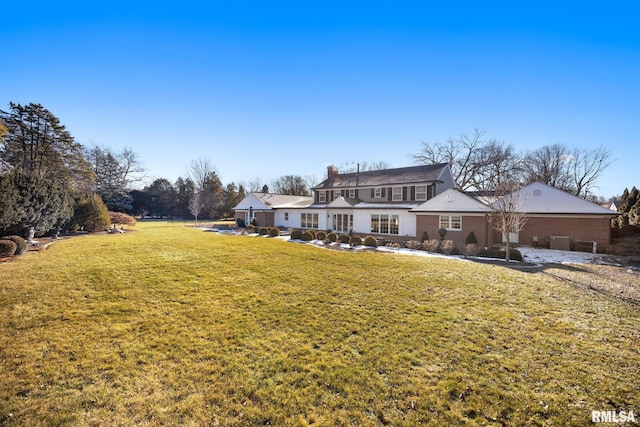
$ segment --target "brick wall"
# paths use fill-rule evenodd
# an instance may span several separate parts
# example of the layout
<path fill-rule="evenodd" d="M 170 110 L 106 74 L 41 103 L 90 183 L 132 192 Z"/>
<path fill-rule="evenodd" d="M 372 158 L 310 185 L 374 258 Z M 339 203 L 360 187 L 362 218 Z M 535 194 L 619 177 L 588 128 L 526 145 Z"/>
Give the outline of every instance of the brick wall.
<path fill-rule="evenodd" d="M 608 248 L 610 244 L 611 228 L 611 223 L 610 218 L 588 217 L 584 218 L 566 217 L 542 217 L 529 217 L 519 236 L 519 243 L 522 245 L 531 245 L 533 236 L 538 236 L 539 246 L 544 247 L 549 247 L 550 236 L 569 236 L 571 241 L 571 249 L 574 250 L 574 240 L 597 241 L 597 252 L 605 252 Z"/>

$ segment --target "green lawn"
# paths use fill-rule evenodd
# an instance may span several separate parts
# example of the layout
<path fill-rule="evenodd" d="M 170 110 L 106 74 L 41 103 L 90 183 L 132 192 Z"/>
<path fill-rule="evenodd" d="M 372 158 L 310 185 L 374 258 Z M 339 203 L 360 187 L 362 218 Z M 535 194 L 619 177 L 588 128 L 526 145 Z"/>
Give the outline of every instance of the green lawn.
<path fill-rule="evenodd" d="M 375 253 L 338 252 L 269 238 L 215 235 L 177 223 L 139 222 L 132 234 L 87 236 L 60 241 L 49 248 L 0 265 L 0 425 L 384 425 L 585 425 L 591 421 L 591 410 L 632 410 L 640 420 L 640 307 L 591 291 L 574 287 L 548 276 L 462 261 Z"/>

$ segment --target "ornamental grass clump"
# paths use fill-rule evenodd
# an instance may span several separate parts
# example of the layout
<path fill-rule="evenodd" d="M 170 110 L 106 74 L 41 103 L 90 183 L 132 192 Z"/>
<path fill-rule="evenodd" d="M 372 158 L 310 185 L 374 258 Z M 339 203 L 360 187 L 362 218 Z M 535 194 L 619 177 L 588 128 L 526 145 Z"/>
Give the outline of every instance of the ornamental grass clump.
<path fill-rule="evenodd" d="M 438 252 L 440 245 L 440 241 L 436 239 L 429 239 L 425 241 L 424 240 L 423 245 L 424 249 L 429 252 L 434 252 L 432 253 Z"/>
<path fill-rule="evenodd" d="M 364 245 L 369 247 L 373 247 L 373 248 L 377 247 L 377 241 L 375 237 L 370 235 L 369 235 L 365 237 L 364 241 Z"/>
<path fill-rule="evenodd" d="M 16 253 L 17 246 L 14 241 L 8 240 L 0 240 L 0 258 L 3 257 L 7 257 L 12 256 Z"/>
<path fill-rule="evenodd" d="M 338 237 L 338 242 L 344 244 L 349 244 L 351 239 L 351 238 L 349 235 L 345 234 L 340 234 Z"/>
<path fill-rule="evenodd" d="M 361 246 L 362 244 L 362 238 L 359 236 L 352 236 L 350 240 L 350 245 L 353 246 Z"/>
<path fill-rule="evenodd" d="M 27 250 L 27 244 L 25 239 L 19 236 L 15 235 L 8 235 L 10 236 L 5 236 L 0 239 L 5 240 L 6 240 L 14 242 L 16 244 L 16 248 L 14 254 L 12 254 L 18 256 L 24 254 Z"/>

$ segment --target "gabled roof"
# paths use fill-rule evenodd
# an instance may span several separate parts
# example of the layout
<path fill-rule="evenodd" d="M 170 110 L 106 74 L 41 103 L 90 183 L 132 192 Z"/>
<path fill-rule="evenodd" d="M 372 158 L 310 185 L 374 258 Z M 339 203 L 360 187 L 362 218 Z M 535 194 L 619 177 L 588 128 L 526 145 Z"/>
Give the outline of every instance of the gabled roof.
<path fill-rule="evenodd" d="M 252 207 L 255 210 L 266 210 L 280 208 L 302 208 L 310 206 L 313 202 L 313 197 L 307 196 L 297 196 L 267 193 L 259 193 L 255 192 L 247 194 L 243 200 L 233 209 L 236 210 L 247 210 Z"/>
<path fill-rule="evenodd" d="M 336 174 L 331 176 L 312 189 L 316 190 L 336 188 L 361 187 L 369 187 L 413 184 L 439 181 L 444 172 L 449 168 L 448 162 L 439 164 L 408 167 L 368 171 L 364 171 L 341 174 Z"/>
<path fill-rule="evenodd" d="M 522 204 L 521 211 L 533 214 L 571 214 L 604 215 L 612 216 L 616 213 L 601 206 L 556 188 L 544 184 L 539 182 L 535 182 L 526 186 L 518 191 L 521 195 Z"/>
<path fill-rule="evenodd" d="M 494 211 L 491 207 L 479 201 L 475 198 L 471 196 L 454 189 L 448 189 L 411 210 L 413 212 L 449 212 L 472 213 L 490 213 Z"/>

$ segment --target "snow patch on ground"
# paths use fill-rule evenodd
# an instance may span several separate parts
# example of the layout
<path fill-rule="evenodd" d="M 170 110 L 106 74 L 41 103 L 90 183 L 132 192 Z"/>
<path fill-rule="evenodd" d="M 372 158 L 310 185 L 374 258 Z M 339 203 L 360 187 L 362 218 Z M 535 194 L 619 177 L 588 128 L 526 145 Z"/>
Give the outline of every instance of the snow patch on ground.
<path fill-rule="evenodd" d="M 523 256 L 523 261 L 527 263 L 536 264 L 610 264 L 602 254 L 597 254 L 581 252 L 556 250 L 522 246 L 517 248 Z M 443 254 L 433 253 L 421 250 L 415 250 L 404 248 L 379 247 L 374 250 L 380 252 L 425 257 L 456 259 L 466 261 L 470 260 L 459 256 L 448 256 Z M 300 240 L 292 239 L 287 235 L 282 235 L 275 238 L 285 241 L 289 241 L 299 243 L 312 244 L 321 247 L 358 251 L 374 249 L 366 246 L 357 246 L 353 247 L 347 244 L 326 244 L 322 241 L 318 240 L 307 242 Z M 207 231 L 212 231 L 222 234 L 231 234 L 240 235 L 241 233 L 235 230 L 229 230 L 207 229 Z M 251 236 L 268 237 L 255 234 L 245 234 Z M 478 258 L 484 260 L 488 258 Z"/>
<path fill-rule="evenodd" d="M 547 264 L 547 263 L 566 264 L 602 264 L 606 263 L 603 257 L 603 255 L 583 252 L 567 251 L 546 249 L 529 247 L 517 247 L 523 256 L 523 261 L 527 262 Z"/>

